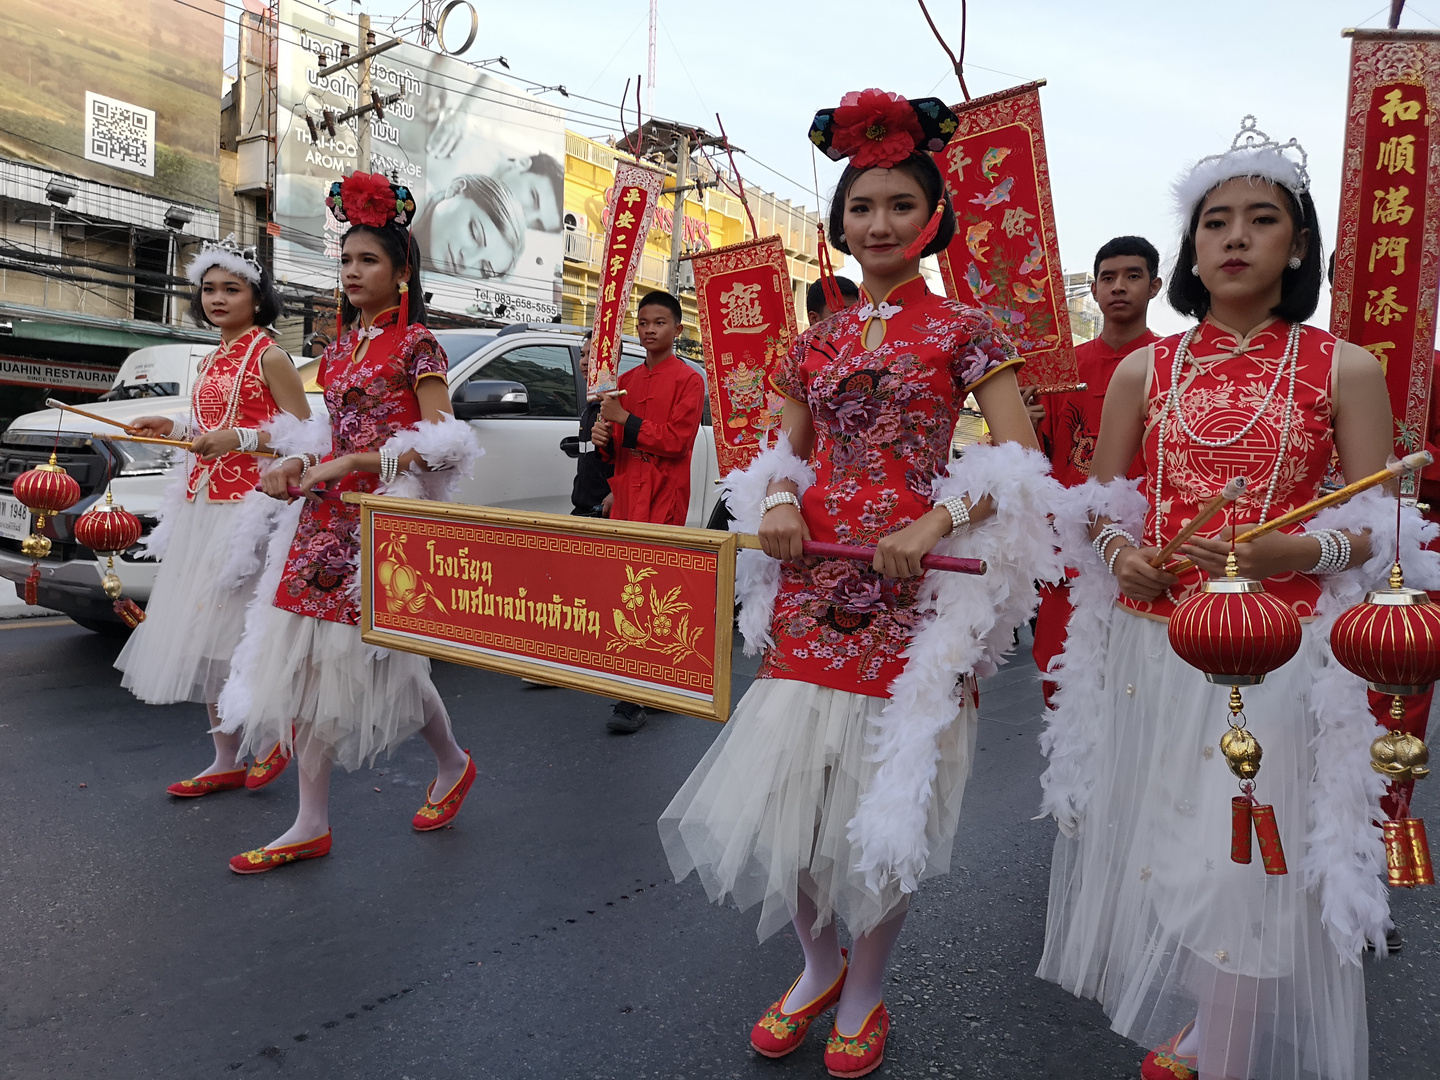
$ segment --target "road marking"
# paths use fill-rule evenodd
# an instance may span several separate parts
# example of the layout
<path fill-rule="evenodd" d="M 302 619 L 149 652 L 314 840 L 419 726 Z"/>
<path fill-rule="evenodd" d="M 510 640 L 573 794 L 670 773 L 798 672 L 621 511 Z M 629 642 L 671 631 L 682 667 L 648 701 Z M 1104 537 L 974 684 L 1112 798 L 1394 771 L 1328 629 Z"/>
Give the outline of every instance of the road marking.
<path fill-rule="evenodd" d="M 70 624 L 74 625 L 68 616 L 54 616 L 53 617 L 21 618 L 7 620 L 0 624 L 0 631 L 11 630 L 32 627 L 49 627 Z"/>

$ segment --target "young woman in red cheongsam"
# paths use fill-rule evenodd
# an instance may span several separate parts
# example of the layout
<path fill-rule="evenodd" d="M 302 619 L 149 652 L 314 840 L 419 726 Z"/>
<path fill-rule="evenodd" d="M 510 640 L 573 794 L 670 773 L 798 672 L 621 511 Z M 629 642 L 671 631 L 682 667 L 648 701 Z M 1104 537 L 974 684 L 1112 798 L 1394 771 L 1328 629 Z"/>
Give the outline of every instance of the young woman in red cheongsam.
<path fill-rule="evenodd" d="M 1361 951 L 1367 935 L 1383 945 L 1386 920 L 1378 799 L 1382 786 L 1368 769 L 1368 743 L 1375 736 L 1361 681 L 1338 667 L 1328 649 L 1328 628 L 1340 611 L 1362 597 L 1364 575 L 1378 588 L 1395 552 L 1395 503 L 1376 494 L 1233 548 L 1239 571 L 1291 606 L 1304 627 L 1298 655 L 1243 694 L 1248 726 L 1264 749 L 1253 797 L 1273 809 L 1286 867 L 1262 834 L 1266 866 L 1231 860 L 1232 801 L 1241 791 L 1217 746 L 1229 715 L 1226 692 L 1176 655 L 1167 638 L 1167 620 L 1204 578 L 1224 576 L 1231 534 L 1315 499 L 1334 457 L 1349 481 L 1382 469 L 1390 449 L 1391 411 L 1380 367 L 1369 353 L 1311 325 L 1322 278 L 1321 238 L 1302 150 L 1269 142 L 1249 118 L 1230 151 L 1202 160 L 1174 188 L 1185 231 L 1169 288 L 1170 304 L 1199 323 L 1125 357 L 1108 387 L 1090 484 L 1075 490 L 1090 518 L 1074 541 L 1076 610 L 1047 733 L 1046 808 L 1059 819 L 1041 976 L 1102 1004 L 1116 1031 L 1152 1049 L 1141 1066 L 1145 1080 L 1363 1079 L 1369 1066 Z M 1198 567 L 1176 576 L 1149 561 L 1228 481 L 1239 475 L 1249 484 L 1229 518 L 1217 518 L 1179 551 Z M 1138 451 L 1146 469 L 1138 494 L 1123 479 Z"/>
<path fill-rule="evenodd" d="M 260 574 L 264 546 L 274 525 L 273 502 L 256 493 L 261 460 L 246 450 L 269 450 L 277 417 L 308 418 L 310 412 L 301 379 L 288 356 L 264 330 L 282 311 L 271 278 L 250 249 L 241 249 L 230 236 L 220 244 L 206 244 L 186 270 L 195 290 L 190 309 L 197 322 L 218 328 L 222 344 L 201 362 L 191 394 L 189 420 L 178 423 L 166 417 L 141 417 L 131 425 L 142 435 L 190 440 L 194 457 L 167 493 L 160 523 L 148 539 L 148 552 L 163 559 L 145 615 L 117 659 L 123 685 L 146 703 L 203 702 L 207 706 L 215 757 L 199 775 L 171 784 L 166 790 L 176 797 L 196 797 L 241 787 L 260 788 L 278 776 L 289 760 L 288 752 L 273 740 L 247 769 L 238 735 L 220 731 L 216 704 L 243 630 L 246 610 Z"/>
<path fill-rule="evenodd" d="M 758 529 L 766 557 L 739 574 L 769 586 L 742 589 L 742 625 L 768 645 L 759 675 L 714 744 L 660 819 L 661 834 L 677 881 L 695 869 L 712 899 L 761 906 L 761 939 L 792 922 L 805 952 L 804 972 L 755 1024 L 750 1041 L 759 1053 L 776 1058 L 796 1051 L 815 1017 L 838 1005 L 823 1061 L 833 1076 L 859 1076 L 879 1066 L 891 1021 L 881 998 L 885 968 L 917 880 L 946 871 L 973 749 L 977 716 L 969 677 L 995 637 L 1008 649 L 1011 629 L 998 618 L 1000 581 L 1033 601 L 1036 566 L 1026 565 L 1024 534 L 1049 535 L 1042 510 L 1010 508 L 986 494 L 1006 484 L 1054 489 L 1019 395 L 1015 372 L 1021 360 L 987 313 L 932 293 L 917 270 L 920 257 L 943 249 L 954 235 L 955 218 L 930 152 L 943 148 L 955 118 L 941 103 L 866 91 L 817 116 L 811 137 L 834 157 L 851 157 L 832 198 L 830 235 L 864 270 L 862 301 L 809 329 L 771 376 L 784 398 L 783 439 L 729 486 L 727 499 L 743 531 Z M 977 448 L 947 471 L 959 408 L 973 391 L 999 445 Z M 922 572 L 921 559 L 939 546 L 993 560 L 985 579 Z M 803 543 L 812 540 L 877 548 L 872 563 L 803 556 Z M 837 935 L 837 915 L 854 937 L 848 960 Z M 1048 559 L 1048 539 L 1034 547 Z"/>
<path fill-rule="evenodd" d="M 328 494 L 351 491 L 443 498 L 480 453 L 468 426 L 453 417 L 449 403 L 446 355 L 426 326 L 418 250 L 404 225 L 414 209 L 408 192 L 377 174 L 357 174 L 333 187 L 329 203 L 335 216 L 352 224 L 342 241 L 343 320 L 349 328 L 321 357 L 319 376 L 328 410 L 331 452 L 320 461 L 299 454 L 263 476 L 264 491 L 282 499 L 295 487 L 306 494 L 292 538 L 284 549 L 272 544 L 269 564 L 219 707 L 225 728 L 243 732 L 245 746 L 293 739 L 300 768 L 300 804 L 294 826 L 266 846 L 231 858 L 231 869 L 244 875 L 327 854 L 331 846 L 328 812 L 329 777 L 334 762 L 353 770 L 418 731 L 437 757 L 437 776 L 412 824 L 420 832 L 440 828 L 453 819 L 476 776 L 475 764 L 454 739 L 447 713 L 430 677 L 427 658 L 363 645 L 358 624 L 359 507 L 313 494 L 323 484 Z"/>

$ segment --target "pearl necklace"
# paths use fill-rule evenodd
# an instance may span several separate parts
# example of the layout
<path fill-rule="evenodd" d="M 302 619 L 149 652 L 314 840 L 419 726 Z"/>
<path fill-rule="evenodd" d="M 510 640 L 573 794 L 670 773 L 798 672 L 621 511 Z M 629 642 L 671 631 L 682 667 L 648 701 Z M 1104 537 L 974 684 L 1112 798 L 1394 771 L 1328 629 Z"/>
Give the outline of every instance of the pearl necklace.
<path fill-rule="evenodd" d="M 1268 409 L 1282 380 L 1288 375 L 1287 399 L 1281 417 L 1281 432 L 1279 450 L 1260 514 L 1260 523 L 1265 523 L 1278 486 L 1279 476 L 1288 451 L 1291 424 L 1293 419 L 1298 361 L 1298 348 L 1302 327 L 1298 322 L 1290 326 L 1285 350 L 1280 360 L 1275 377 L 1253 417 L 1230 438 L 1212 441 L 1202 438 L 1191 429 L 1181 408 L 1181 372 L 1189 351 L 1190 344 L 1199 329 L 1199 325 L 1186 331 L 1177 346 L 1171 370 L 1171 381 L 1160 416 L 1156 479 L 1155 541 L 1157 546 L 1164 547 L 1158 503 L 1162 493 L 1165 458 L 1165 444 L 1172 410 L 1182 432 L 1197 444 L 1209 448 L 1225 448 L 1236 444 L 1253 429 Z"/>
<path fill-rule="evenodd" d="M 191 426 L 193 431 L 202 432 L 233 427 L 238 411 L 240 397 L 247 368 L 263 335 L 258 327 L 247 333 L 255 335 L 242 358 L 235 375 L 222 419 L 215 428 L 206 428 L 201 424 L 196 398 L 206 378 L 221 354 L 239 344 L 240 339 L 228 346 L 222 345 L 206 357 L 199 368 L 191 399 Z"/>

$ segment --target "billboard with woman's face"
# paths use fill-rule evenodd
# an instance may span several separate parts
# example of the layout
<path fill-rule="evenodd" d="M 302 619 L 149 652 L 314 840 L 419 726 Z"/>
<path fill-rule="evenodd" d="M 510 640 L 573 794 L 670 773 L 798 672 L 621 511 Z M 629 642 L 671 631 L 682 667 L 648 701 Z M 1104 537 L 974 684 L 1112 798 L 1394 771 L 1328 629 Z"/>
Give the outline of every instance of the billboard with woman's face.
<path fill-rule="evenodd" d="M 275 243 L 275 269 L 279 280 L 328 290 L 336 284 L 342 224 L 331 218 L 322 201 L 331 183 L 357 168 L 392 174 L 412 190 L 418 207 L 412 230 L 423 254 L 424 283 L 434 309 L 508 321 L 549 320 L 559 313 L 563 252 L 564 113 L 489 73 L 407 42 L 371 60 L 370 84 L 381 97 L 399 92 L 403 99 L 386 107 L 383 119 L 371 115 L 338 128 L 332 138 L 320 124 L 325 108 L 340 114 L 359 101 L 358 64 L 321 79 L 319 69 L 339 59 L 342 42 L 358 53 L 360 33 L 356 21 L 310 0 L 281 0 L 281 41 L 278 62 L 278 147 L 275 216 L 282 229 Z M 369 124 L 369 164 L 359 166 L 361 121 Z M 311 136 L 306 113 L 320 125 L 318 140 Z"/>

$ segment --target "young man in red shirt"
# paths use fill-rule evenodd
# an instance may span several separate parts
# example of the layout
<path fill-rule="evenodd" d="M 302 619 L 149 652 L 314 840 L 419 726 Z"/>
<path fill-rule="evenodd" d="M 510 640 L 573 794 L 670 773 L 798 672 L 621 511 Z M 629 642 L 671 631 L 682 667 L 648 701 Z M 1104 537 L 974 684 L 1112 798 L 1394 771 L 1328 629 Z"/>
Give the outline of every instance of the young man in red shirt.
<path fill-rule="evenodd" d="M 1051 460 L 1053 476 L 1067 488 L 1086 482 L 1099 431 L 1104 398 L 1112 375 L 1125 356 L 1160 339 L 1147 328 L 1148 304 L 1162 288 L 1158 252 L 1147 240 L 1136 236 L 1121 236 L 1108 241 L 1096 254 L 1091 292 L 1105 317 L 1101 335 L 1076 347 L 1078 381 L 1087 385 L 1085 390 L 1051 395 L 1030 403 L 1041 448 Z M 1066 585 L 1042 586 L 1032 654 L 1040 670 L 1046 672 L 1051 661 L 1063 650 L 1071 610 Z M 1047 706 L 1055 684 L 1047 680 L 1042 683 Z M 1143 468 L 1132 467 L 1130 476 L 1143 475 Z"/>
<path fill-rule="evenodd" d="M 637 313 L 637 334 L 646 352 L 646 362 L 619 376 L 617 393 L 605 394 L 591 439 L 601 457 L 615 463 L 610 483 L 613 499 L 610 518 L 684 526 L 689 505 L 691 455 L 701 418 L 705 391 L 703 378 L 676 356 L 672 347 L 682 328 L 680 302 L 667 291 L 653 291 L 642 297 Z M 607 727 L 612 733 L 631 734 L 641 729 L 649 718 L 641 705 L 619 702 Z"/>

